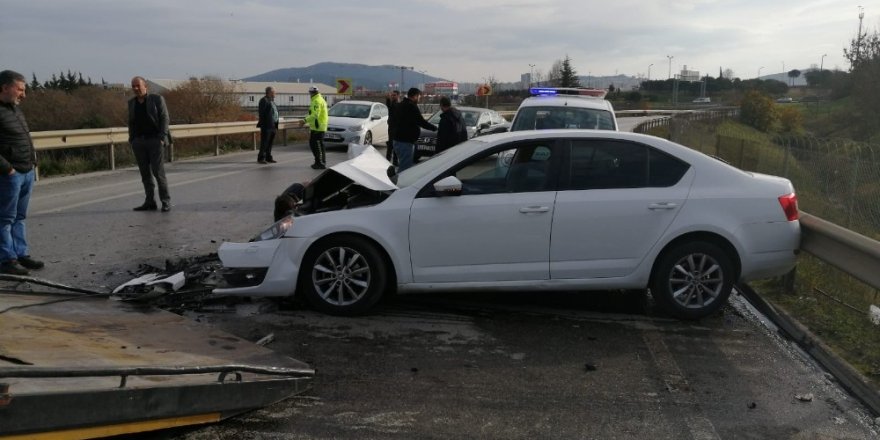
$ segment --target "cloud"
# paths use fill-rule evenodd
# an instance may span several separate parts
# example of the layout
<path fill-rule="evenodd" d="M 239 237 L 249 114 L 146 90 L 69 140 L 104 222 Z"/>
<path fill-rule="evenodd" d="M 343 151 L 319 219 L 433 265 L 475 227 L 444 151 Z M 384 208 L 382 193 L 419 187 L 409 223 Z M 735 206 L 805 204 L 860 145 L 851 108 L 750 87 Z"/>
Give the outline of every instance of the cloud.
<path fill-rule="evenodd" d="M 670 54 L 673 73 L 683 66 L 713 74 L 721 67 L 733 69 L 739 76 L 752 77 L 763 65 L 765 74 L 793 68 L 807 68 L 827 53 L 825 65 L 846 67 L 842 51 L 857 30 L 857 10 L 831 0 L 793 1 L 742 0 L 734 3 L 715 0 L 672 0 L 667 2 L 554 0 L 448 0 L 444 2 L 413 0 L 346 1 L 303 3 L 278 0 L 155 0 L 148 2 L 93 0 L 33 0 L 5 5 L 0 44 L 6 67 L 45 79 L 59 71 L 73 70 L 95 79 L 123 82 L 137 74 L 161 79 L 209 74 L 227 78 L 241 78 L 284 67 L 302 67 L 324 61 L 408 65 L 432 75 L 459 81 L 476 81 L 491 74 L 501 81 L 515 81 L 534 64 L 543 71 L 568 54 L 579 73 L 644 75 L 651 63 L 653 78 L 667 73 Z M 867 18 L 876 21 L 876 11 L 866 11 Z"/>

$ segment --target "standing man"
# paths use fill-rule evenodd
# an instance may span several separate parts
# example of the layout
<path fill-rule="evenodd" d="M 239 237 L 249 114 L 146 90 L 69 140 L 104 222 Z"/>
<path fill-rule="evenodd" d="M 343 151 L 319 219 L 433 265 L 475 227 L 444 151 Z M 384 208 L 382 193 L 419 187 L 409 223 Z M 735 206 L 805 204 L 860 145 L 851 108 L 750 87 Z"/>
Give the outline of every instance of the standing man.
<path fill-rule="evenodd" d="M 30 269 L 34 270 L 44 267 L 44 263 L 30 257 L 26 236 L 25 220 L 35 177 L 36 156 L 32 140 L 23 114 L 18 106 L 26 94 L 26 81 L 22 74 L 9 70 L 0 71 L 0 273 L 15 275 L 27 275 Z"/>
<path fill-rule="evenodd" d="M 420 100 L 421 92 L 418 88 L 410 88 L 407 93 L 407 97 L 405 98 L 396 106 L 395 115 L 396 126 L 393 146 L 399 162 L 398 172 L 405 170 L 413 165 L 413 158 L 415 143 L 421 133 L 420 127 L 433 131 L 437 131 L 437 127 L 425 120 L 417 104 Z"/>
<path fill-rule="evenodd" d="M 157 207 L 154 197 L 154 178 L 158 186 L 162 212 L 167 212 L 171 209 L 169 193 L 165 174 L 163 153 L 164 147 L 170 143 L 169 116 L 164 98 L 156 94 L 148 94 L 145 79 L 137 75 L 131 81 L 131 86 L 135 95 L 128 103 L 128 122 L 129 140 L 136 158 L 145 192 L 145 201 L 142 205 L 135 207 L 133 211 L 155 211 Z"/>
<path fill-rule="evenodd" d="M 326 163 L 323 139 L 328 126 L 329 119 L 326 102 L 315 86 L 309 87 L 309 92 L 311 99 L 309 109 L 309 113 L 305 119 L 305 123 L 309 126 L 310 132 L 309 145 L 315 159 L 312 169 L 326 169 Z"/>
<path fill-rule="evenodd" d="M 275 102 L 274 104 L 275 90 L 270 86 L 265 88 L 265 96 L 259 101 L 258 112 L 258 122 L 257 127 L 260 128 L 261 136 L 261 143 L 258 155 L 258 163 L 262 164 L 271 163 L 276 163 L 271 152 L 275 136 L 278 128 L 279 115 Z"/>
<path fill-rule="evenodd" d="M 386 144 L 387 147 L 386 152 L 386 159 L 395 165 L 397 161 L 394 154 L 393 143 L 396 122 L 395 115 L 396 107 L 399 101 L 400 93 L 397 89 L 386 96 L 386 108 L 387 106 L 389 116 L 387 121 L 388 129 L 388 140 Z"/>
<path fill-rule="evenodd" d="M 468 135 L 465 123 L 460 111 L 452 106 L 451 101 L 448 97 L 444 96 L 440 98 L 440 106 L 441 112 L 436 141 L 436 154 L 468 139 Z"/>

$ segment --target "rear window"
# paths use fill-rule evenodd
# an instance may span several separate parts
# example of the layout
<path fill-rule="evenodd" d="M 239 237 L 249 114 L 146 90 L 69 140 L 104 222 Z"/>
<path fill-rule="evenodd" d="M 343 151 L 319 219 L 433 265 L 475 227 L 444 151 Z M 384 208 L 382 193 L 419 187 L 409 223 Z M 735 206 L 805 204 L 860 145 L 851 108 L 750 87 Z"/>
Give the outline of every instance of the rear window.
<path fill-rule="evenodd" d="M 615 130 L 614 115 L 606 110 L 571 107 L 521 107 L 516 114 L 511 131 L 554 129 L 586 129 Z"/>

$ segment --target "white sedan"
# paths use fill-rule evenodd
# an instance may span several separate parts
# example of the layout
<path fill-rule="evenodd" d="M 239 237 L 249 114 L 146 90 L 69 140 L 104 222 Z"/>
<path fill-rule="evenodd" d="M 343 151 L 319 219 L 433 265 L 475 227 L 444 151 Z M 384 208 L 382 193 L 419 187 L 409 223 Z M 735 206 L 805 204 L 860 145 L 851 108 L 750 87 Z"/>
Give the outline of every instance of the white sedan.
<path fill-rule="evenodd" d="M 686 147 L 655 137 L 630 133 L 593 130 L 544 130 L 514 132 L 475 138 L 450 149 L 389 179 L 386 172 L 389 163 L 374 149 L 331 168 L 307 185 L 302 203 L 287 217 L 246 243 L 224 243 L 218 251 L 228 285 L 214 290 L 216 294 L 259 296 L 303 295 L 318 310 L 335 314 L 363 314 L 384 295 L 395 290 L 404 293 L 484 289 L 508 291 L 650 289 L 655 301 L 675 317 L 694 320 L 714 312 L 725 303 L 735 282 L 782 275 L 795 267 L 800 235 L 797 201 L 792 184 L 784 178 L 746 172 Z"/>
<path fill-rule="evenodd" d="M 328 111 L 329 120 L 328 129 L 324 137 L 324 142 L 332 144 L 336 143 L 343 144 L 355 143 L 368 145 L 388 141 L 388 108 L 382 103 L 363 101 L 346 100 L 334 104 Z"/>

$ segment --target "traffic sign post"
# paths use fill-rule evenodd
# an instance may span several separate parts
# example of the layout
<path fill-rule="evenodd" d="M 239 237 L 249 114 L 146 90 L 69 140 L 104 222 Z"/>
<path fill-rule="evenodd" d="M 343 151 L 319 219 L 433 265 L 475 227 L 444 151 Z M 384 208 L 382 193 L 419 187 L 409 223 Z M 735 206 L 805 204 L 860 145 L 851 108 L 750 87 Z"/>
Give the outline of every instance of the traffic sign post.
<path fill-rule="evenodd" d="M 336 89 L 337 89 L 336 93 L 342 95 L 347 95 L 351 96 L 353 93 L 353 81 L 349 78 L 336 78 Z"/>
<path fill-rule="evenodd" d="M 492 93 L 492 89 L 490 84 L 484 84 L 477 87 L 476 94 L 478 96 L 485 96 L 486 98 L 486 103 L 485 107 L 488 108 L 489 106 L 489 95 L 493 94 Z"/>

